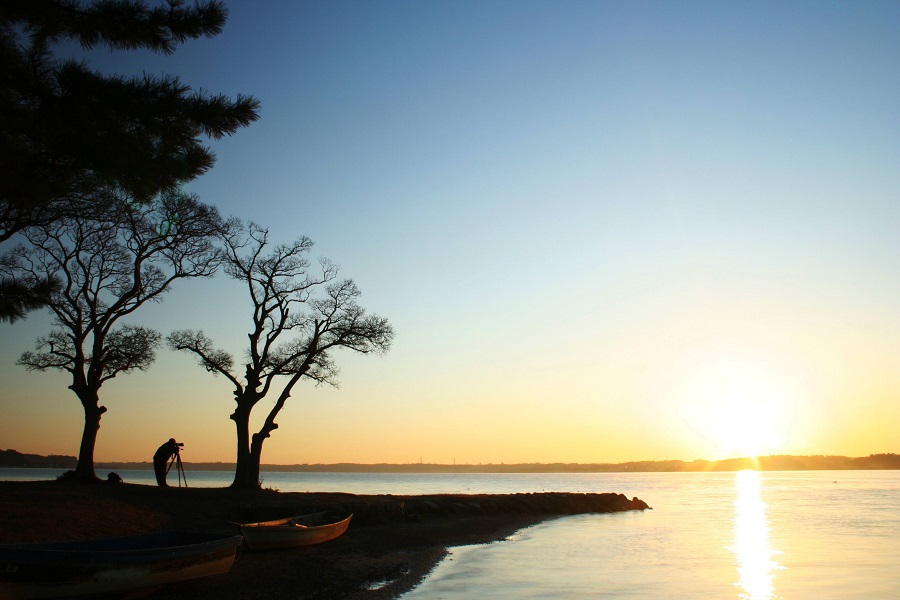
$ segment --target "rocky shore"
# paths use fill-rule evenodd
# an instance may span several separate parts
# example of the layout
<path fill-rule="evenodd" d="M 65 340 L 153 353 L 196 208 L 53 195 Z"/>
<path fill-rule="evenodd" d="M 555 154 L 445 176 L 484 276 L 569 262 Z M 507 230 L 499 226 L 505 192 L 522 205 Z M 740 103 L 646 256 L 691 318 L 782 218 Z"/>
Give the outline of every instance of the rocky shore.
<path fill-rule="evenodd" d="M 235 523 L 264 520 L 324 510 L 337 514 L 354 513 L 351 527 L 342 538 L 317 546 L 272 552 L 242 552 L 228 575 L 170 585 L 142 597 L 193 600 L 242 598 L 345 599 L 391 599 L 416 585 L 447 552 L 447 547 L 500 541 L 523 527 L 563 515 L 649 509 L 643 501 L 618 494 L 547 493 L 492 495 L 367 496 L 335 493 L 288 493 L 210 488 L 165 488 L 128 484 L 79 484 L 55 482 L 0 482 L 0 542 L 5 543 L 95 538 L 171 529 L 236 533 Z"/>

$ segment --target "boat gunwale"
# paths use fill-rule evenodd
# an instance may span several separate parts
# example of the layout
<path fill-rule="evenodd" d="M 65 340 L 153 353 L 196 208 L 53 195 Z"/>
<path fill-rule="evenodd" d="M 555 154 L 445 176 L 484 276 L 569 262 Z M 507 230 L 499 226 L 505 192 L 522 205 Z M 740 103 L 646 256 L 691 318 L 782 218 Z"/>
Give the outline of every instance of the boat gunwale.
<path fill-rule="evenodd" d="M 280 519 L 243 524 L 239 525 L 242 529 L 246 527 L 252 530 L 279 531 L 281 530 L 295 532 L 300 528 L 307 531 L 327 528 L 333 528 L 349 521 L 353 516 L 353 512 L 347 517 L 334 522 L 320 525 L 302 525 L 291 522 L 295 519 L 316 516 L 324 513 L 315 513 L 310 515 L 302 515 Z M 289 525 L 299 525 L 298 529 Z"/>
<path fill-rule="evenodd" d="M 118 563 L 156 558 L 169 559 L 216 552 L 239 546 L 243 536 L 236 534 L 221 534 L 175 531 L 164 531 L 107 538 L 12 544 L 0 544 L 0 562 L 24 562 L 37 560 L 44 561 L 64 562 L 97 561 L 107 560 Z M 187 543 L 176 543 L 183 539 Z"/>

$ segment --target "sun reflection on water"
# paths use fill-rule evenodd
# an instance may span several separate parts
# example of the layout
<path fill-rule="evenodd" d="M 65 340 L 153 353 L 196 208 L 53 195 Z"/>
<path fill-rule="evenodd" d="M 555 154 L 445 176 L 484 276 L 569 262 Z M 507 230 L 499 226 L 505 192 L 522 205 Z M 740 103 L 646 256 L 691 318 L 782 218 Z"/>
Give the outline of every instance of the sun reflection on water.
<path fill-rule="evenodd" d="M 739 597 L 746 600 L 770 600 L 780 598 L 776 593 L 774 583 L 775 571 L 783 568 L 772 558 L 781 552 L 769 548 L 769 535 L 770 527 L 766 515 L 767 505 L 760 499 L 760 479 L 758 471 L 741 471 L 736 474 L 736 491 L 734 525 L 734 541 L 730 549 L 735 555 L 739 580 L 734 584 L 741 590 Z"/>

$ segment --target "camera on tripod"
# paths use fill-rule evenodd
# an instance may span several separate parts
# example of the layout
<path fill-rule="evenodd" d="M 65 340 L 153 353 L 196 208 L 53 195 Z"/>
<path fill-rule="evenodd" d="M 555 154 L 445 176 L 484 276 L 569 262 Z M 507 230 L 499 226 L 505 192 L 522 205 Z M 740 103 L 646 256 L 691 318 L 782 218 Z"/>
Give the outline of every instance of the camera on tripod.
<path fill-rule="evenodd" d="M 187 481 L 182 462 L 180 452 L 184 444 L 173 441 L 174 452 L 171 457 L 166 473 L 166 475 L 174 464 L 178 475 L 178 484 L 181 488 L 182 479 L 186 488 L 187 486 Z"/>

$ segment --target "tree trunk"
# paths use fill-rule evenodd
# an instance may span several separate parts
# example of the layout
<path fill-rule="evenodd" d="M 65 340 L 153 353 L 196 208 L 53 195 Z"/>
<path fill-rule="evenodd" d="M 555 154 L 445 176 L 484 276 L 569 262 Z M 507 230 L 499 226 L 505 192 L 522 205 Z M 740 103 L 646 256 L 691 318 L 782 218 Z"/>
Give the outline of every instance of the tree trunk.
<path fill-rule="evenodd" d="M 235 421 L 237 437 L 237 450 L 235 476 L 231 487 L 245 489 L 258 489 L 261 451 L 261 444 L 256 444 L 254 439 L 253 449 L 251 447 L 249 429 L 249 412 L 236 409 L 230 418 Z"/>
<path fill-rule="evenodd" d="M 83 432 L 75 474 L 76 479 L 86 481 L 93 481 L 98 479 L 94 467 L 94 451 L 102 414 L 108 410 L 103 406 L 99 406 L 99 397 L 96 391 L 84 390 L 73 390 L 81 401 L 85 415 Z"/>

